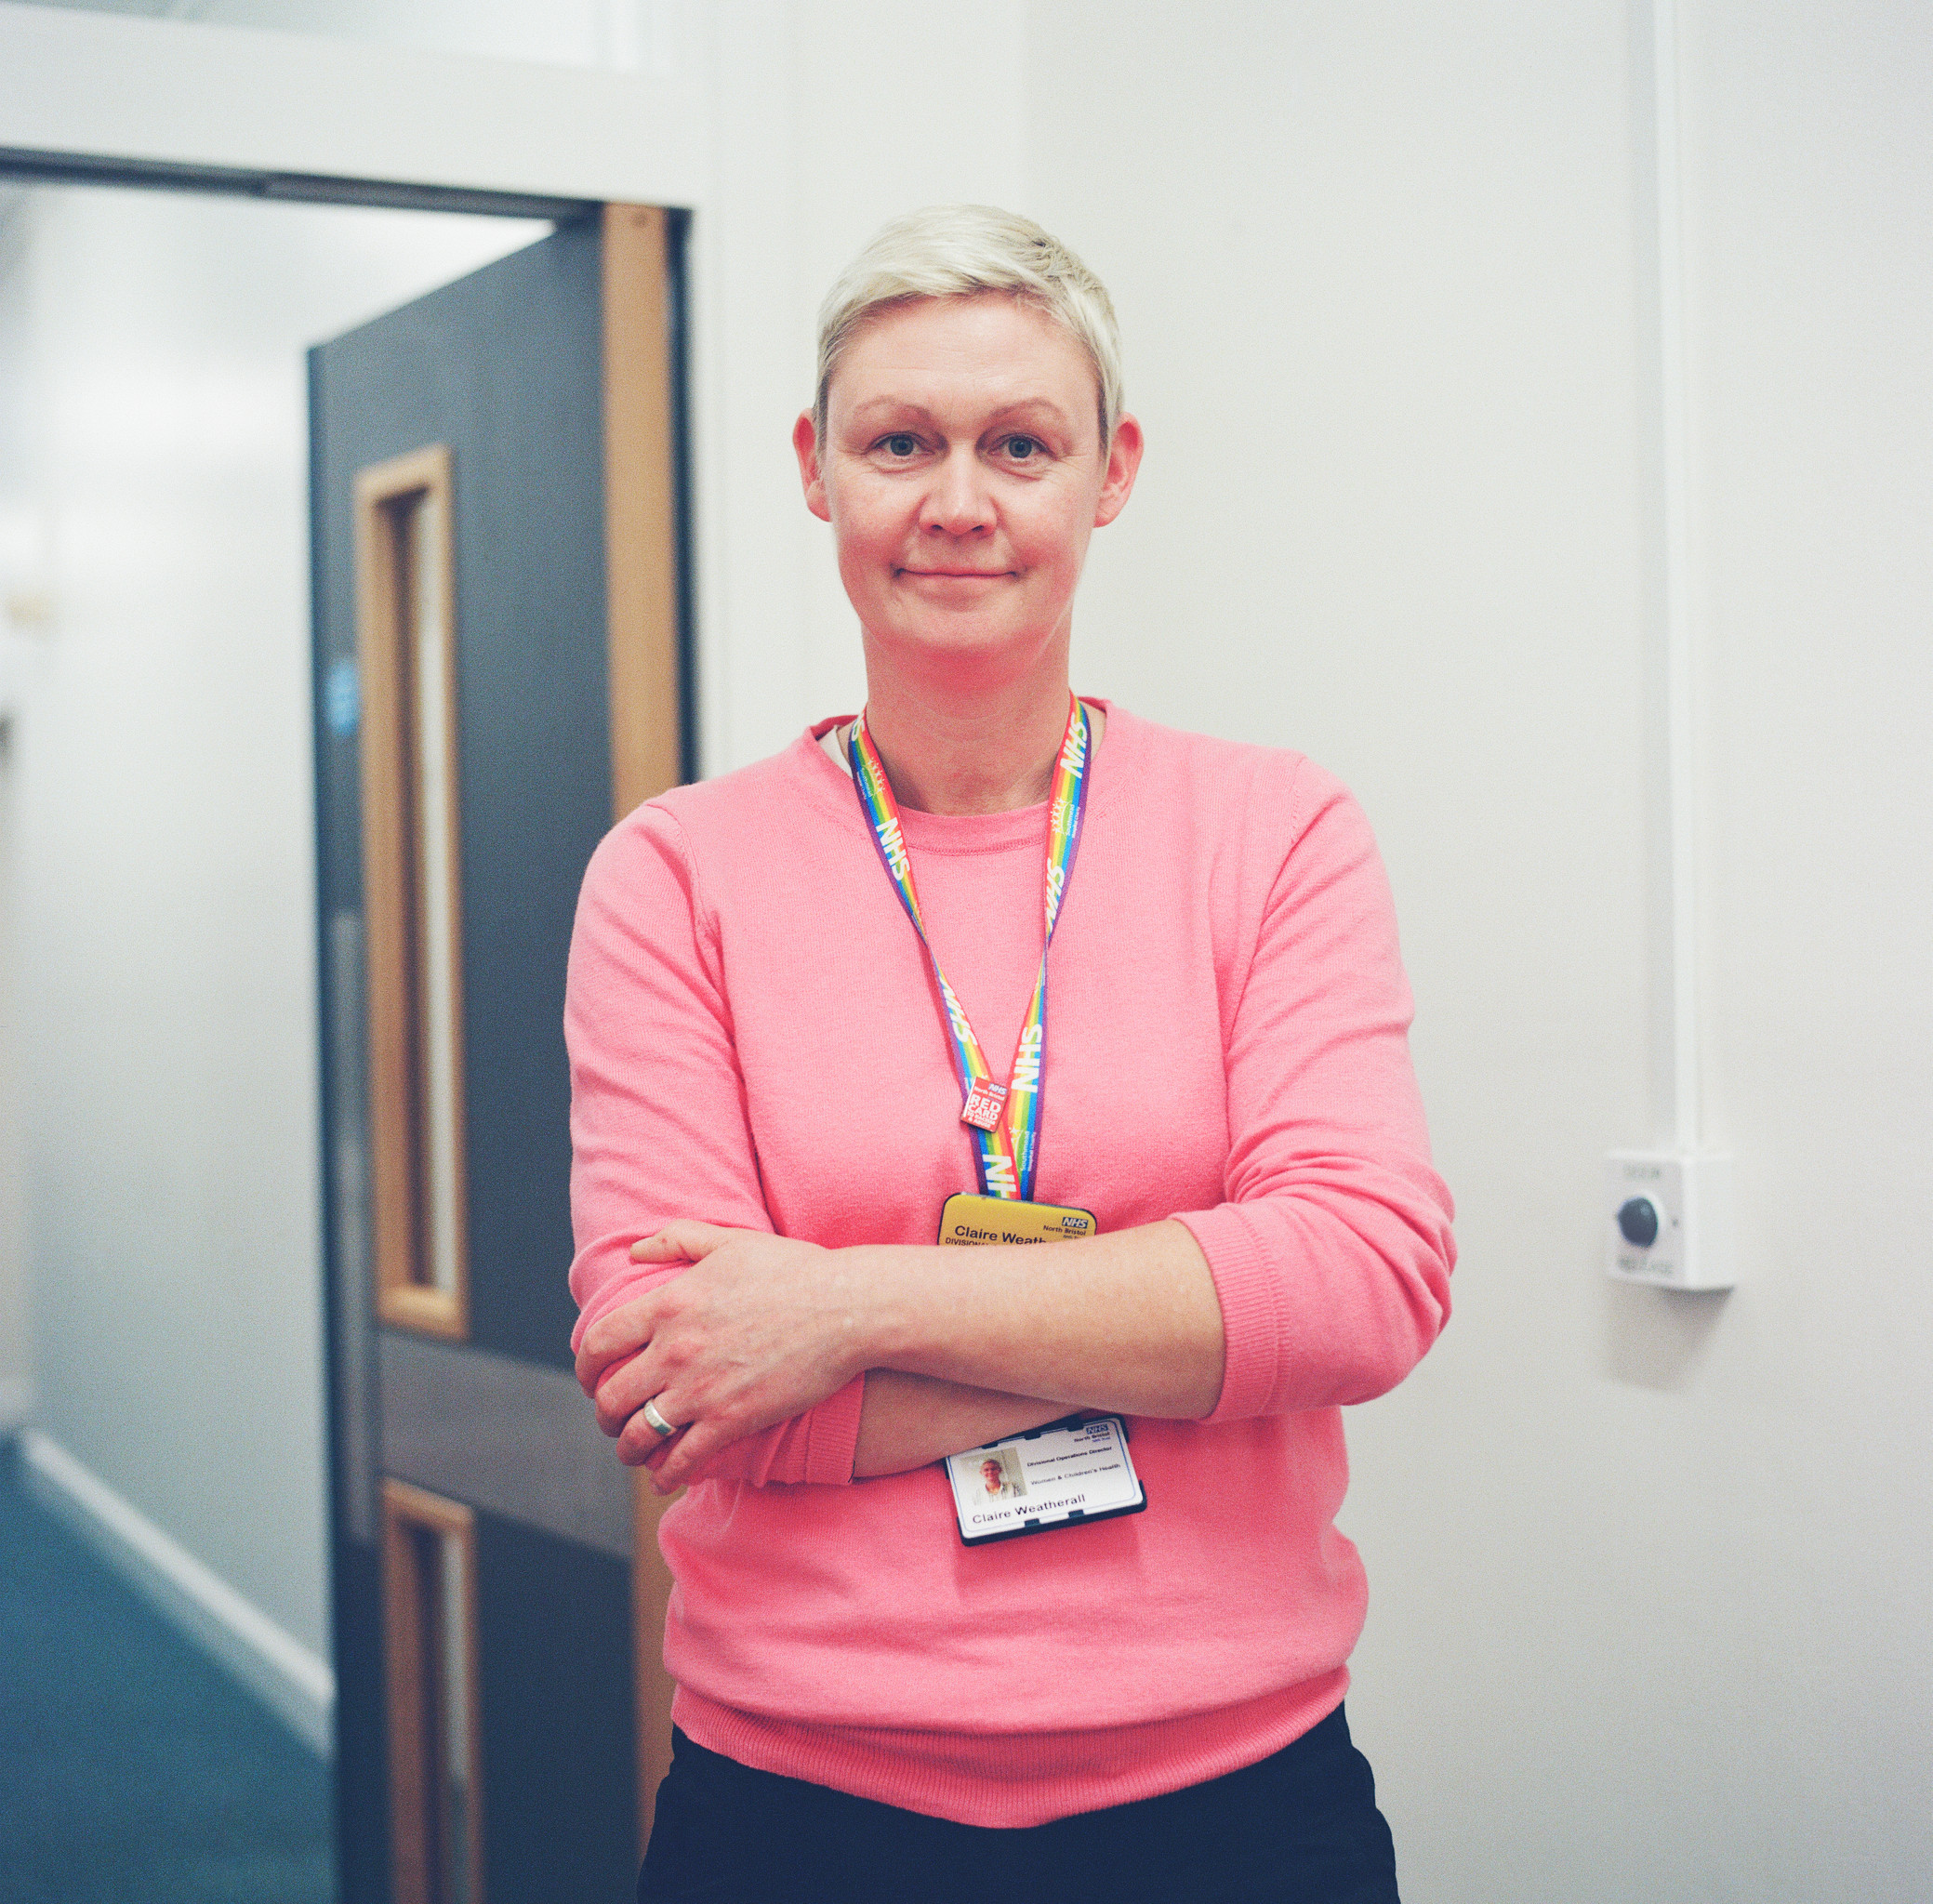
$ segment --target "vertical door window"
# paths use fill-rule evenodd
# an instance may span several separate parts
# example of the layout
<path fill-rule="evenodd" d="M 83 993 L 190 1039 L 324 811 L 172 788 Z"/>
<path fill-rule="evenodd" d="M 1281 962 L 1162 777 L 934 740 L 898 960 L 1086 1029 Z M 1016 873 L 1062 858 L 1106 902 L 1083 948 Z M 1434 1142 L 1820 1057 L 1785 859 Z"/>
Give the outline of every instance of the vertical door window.
<path fill-rule="evenodd" d="M 377 1313 L 384 1322 L 461 1340 L 468 1331 L 465 1143 L 453 526 L 450 459 L 446 447 L 431 446 L 361 471 L 356 480 L 359 668 L 362 681 L 364 857 L 368 949 L 370 1099 Z"/>
<path fill-rule="evenodd" d="M 480 1728 L 477 1692 L 476 1567 L 474 1518 L 470 1509 L 409 1485 L 388 1479 L 383 1484 L 385 1631 L 388 1659 L 393 1904 L 483 1904 L 481 1876 Z"/>

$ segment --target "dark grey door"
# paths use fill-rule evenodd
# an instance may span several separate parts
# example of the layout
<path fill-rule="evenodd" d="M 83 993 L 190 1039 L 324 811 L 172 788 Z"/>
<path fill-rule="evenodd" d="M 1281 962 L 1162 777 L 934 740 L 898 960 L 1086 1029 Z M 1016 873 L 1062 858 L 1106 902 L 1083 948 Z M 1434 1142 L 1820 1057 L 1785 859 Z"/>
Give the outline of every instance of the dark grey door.
<path fill-rule="evenodd" d="M 633 1638 L 661 1616 L 654 1569 L 634 1580 L 635 1501 L 570 1376 L 567 1083 L 560 1018 L 571 918 L 584 863 L 614 814 L 681 776 L 679 448 L 680 223 L 654 208 L 614 206 L 312 351 L 311 360 L 320 897 L 341 1884 L 348 1904 L 580 1904 L 629 1895 L 663 1700 L 652 1647 L 637 1672 Z"/>

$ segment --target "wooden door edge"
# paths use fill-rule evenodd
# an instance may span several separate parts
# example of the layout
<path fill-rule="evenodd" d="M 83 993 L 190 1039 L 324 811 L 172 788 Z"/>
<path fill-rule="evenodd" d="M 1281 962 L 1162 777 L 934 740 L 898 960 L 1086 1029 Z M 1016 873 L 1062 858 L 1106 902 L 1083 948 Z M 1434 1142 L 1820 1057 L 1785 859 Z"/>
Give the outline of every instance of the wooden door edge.
<path fill-rule="evenodd" d="M 612 204 L 602 214 L 605 537 L 612 776 L 615 815 L 619 816 L 682 780 L 679 662 L 679 551 L 666 212 L 655 206 Z"/>
<path fill-rule="evenodd" d="M 611 763 L 614 819 L 682 781 L 679 538 L 666 212 L 655 206 L 611 203 L 602 213 L 605 536 Z M 667 1505 L 642 1473 L 634 1478 L 632 1608 L 640 1857 L 648 1844 L 657 1788 L 669 1766 L 672 1682 L 663 1664 L 663 1636 L 671 1580 L 657 1543 L 658 1521 Z"/>

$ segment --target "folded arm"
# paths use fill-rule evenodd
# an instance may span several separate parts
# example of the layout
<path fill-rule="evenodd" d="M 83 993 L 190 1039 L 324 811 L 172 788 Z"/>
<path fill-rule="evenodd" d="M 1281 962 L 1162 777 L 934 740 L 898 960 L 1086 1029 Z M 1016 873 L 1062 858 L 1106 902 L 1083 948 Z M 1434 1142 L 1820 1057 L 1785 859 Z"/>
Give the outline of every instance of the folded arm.
<path fill-rule="evenodd" d="M 828 1250 L 761 1233 L 681 1221 L 634 1248 L 640 1263 L 677 1264 L 683 1272 L 601 1318 L 580 1336 L 577 1370 L 625 1461 L 649 1463 L 661 1488 L 721 1471 L 714 1463 L 734 1444 L 804 1414 L 866 1376 L 853 1474 L 897 1472 L 1083 1408 L 1177 1419 L 1209 1414 L 1222 1388 L 1223 1324 L 1209 1265 L 1186 1227 L 1172 1221 L 1070 1243 L 972 1249 L 893 1245 Z M 647 1399 L 686 1433 L 666 1445 L 639 1411 Z"/>

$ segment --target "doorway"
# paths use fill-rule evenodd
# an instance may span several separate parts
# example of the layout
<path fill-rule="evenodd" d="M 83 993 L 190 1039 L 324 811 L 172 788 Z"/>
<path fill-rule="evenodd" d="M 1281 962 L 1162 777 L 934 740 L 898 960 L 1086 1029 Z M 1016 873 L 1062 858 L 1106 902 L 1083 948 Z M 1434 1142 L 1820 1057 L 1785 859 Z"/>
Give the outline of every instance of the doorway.
<path fill-rule="evenodd" d="M 33 284 L 0 318 L 37 330 L 34 418 L 0 447 L 0 562 L 18 695 L 9 793 L 20 819 L 17 1100 L 32 1107 L 21 1155 L 32 1250 L 38 1427 L 195 1554 L 313 1659 L 327 1649 L 319 1218 L 337 1223 L 316 1140 L 326 1019 L 318 1018 L 311 706 L 326 731 L 332 705 L 312 695 L 309 661 L 301 345 L 544 240 L 553 221 L 502 226 L 384 213 L 102 189 L 55 193 L 36 188 Z M 278 373 L 261 341 L 276 324 L 297 326 Z M 109 1406 L 102 1364 L 128 1373 L 126 1407 Z M 198 316 L 181 291 L 192 277 L 209 293 Z"/>

